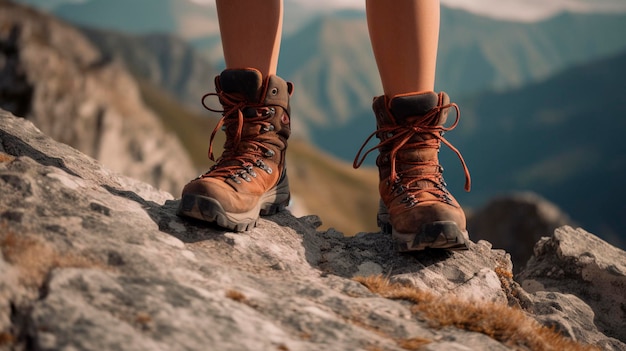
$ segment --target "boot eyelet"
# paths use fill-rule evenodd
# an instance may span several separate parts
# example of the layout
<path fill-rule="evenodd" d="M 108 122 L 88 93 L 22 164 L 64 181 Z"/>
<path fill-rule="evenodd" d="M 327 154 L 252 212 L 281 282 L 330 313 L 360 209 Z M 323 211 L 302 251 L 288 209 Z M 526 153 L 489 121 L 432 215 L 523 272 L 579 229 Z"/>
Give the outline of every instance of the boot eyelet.
<path fill-rule="evenodd" d="M 253 167 L 252 165 L 247 165 L 244 167 L 247 173 L 254 178 L 256 178 L 257 174 L 254 172 Z"/>
<path fill-rule="evenodd" d="M 273 124 L 270 124 L 263 126 L 261 129 L 262 132 L 267 132 L 274 131 L 275 129 L 275 128 Z"/>
<path fill-rule="evenodd" d="M 272 88 L 270 93 L 272 94 L 270 95 L 274 95 L 274 96 L 278 94 L 278 88 L 274 87 L 275 88 Z"/>
<path fill-rule="evenodd" d="M 239 178 L 240 177 L 246 181 L 247 182 L 251 182 L 251 179 L 245 171 L 241 171 L 239 174 Z"/>
<path fill-rule="evenodd" d="M 231 174 L 229 175 L 229 179 L 230 179 L 234 182 L 238 184 L 241 184 L 241 182 L 236 174 Z"/>
<path fill-rule="evenodd" d="M 274 151 L 270 149 L 271 150 L 267 150 L 264 154 L 264 156 L 270 158 L 268 157 L 272 157 L 276 154 L 275 153 Z"/>
<path fill-rule="evenodd" d="M 400 185 L 395 191 L 397 196 L 398 195 L 399 195 L 405 192 L 406 188 L 404 185 Z"/>
<path fill-rule="evenodd" d="M 261 160 L 257 160 L 255 164 L 257 167 L 265 171 L 269 174 L 272 174 L 273 170 L 269 167 L 262 161 Z"/>
<path fill-rule="evenodd" d="M 405 203 L 407 208 L 409 208 L 413 207 L 418 204 L 419 201 L 416 200 L 413 196 L 414 195 L 409 195 L 401 200 L 401 203 Z"/>

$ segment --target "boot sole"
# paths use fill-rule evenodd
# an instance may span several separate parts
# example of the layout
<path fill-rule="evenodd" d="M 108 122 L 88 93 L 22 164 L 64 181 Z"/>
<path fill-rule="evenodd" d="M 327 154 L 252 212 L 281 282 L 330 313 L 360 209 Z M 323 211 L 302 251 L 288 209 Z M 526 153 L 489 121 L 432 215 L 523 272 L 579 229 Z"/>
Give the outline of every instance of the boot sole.
<path fill-rule="evenodd" d="M 455 221 L 437 221 L 430 223 L 423 224 L 418 231 L 410 233 L 402 233 L 395 230 L 391 225 L 388 211 L 382 200 L 380 200 L 377 218 L 377 223 L 383 234 L 391 234 L 392 238 L 395 242 L 399 252 L 422 251 L 428 249 L 467 250 L 468 248 L 469 236 L 467 230 L 460 230 Z"/>
<path fill-rule="evenodd" d="M 421 251 L 427 249 L 468 250 L 469 234 L 465 231 L 461 231 L 455 222 L 449 221 L 442 221 L 425 224 L 422 227 L 420 232 L 408 234 L 398 232 L 392 229 L 392 237 L 396 243 L 399 252 Z"/>
<path fill-rule="evenodd" d="M 399 252 L 423 251 L 429 249 L 464 250 L 468 249 L 469 236 L 467 231 L 461 231 L 455 222 L 451 221 L 440 221 L 422 225 L 421 230 L 416 233 L 401 233 L 392 228 L 390 223 L 379 220 L 379 226 L 384 234 L 391 234 Z"/>
<path fill-rule="evenodd" d="M 265 216 L 275 214 L 283 210 L 288 206 L 290 199 L 290 195 L 288 183 L 285 177 L 278 185 L 262 195 L 254 208 L 246 212 L 240 213 L 228 212 L 223 207 L 216 199 L 200 195 L 188 194 L 182 196 L 178 210 L 177 215 L 201 220 L 206 222 L 215 223 L 221 227 L 239 232 L 250 230 L 256 226 L 261 215 Z"/>

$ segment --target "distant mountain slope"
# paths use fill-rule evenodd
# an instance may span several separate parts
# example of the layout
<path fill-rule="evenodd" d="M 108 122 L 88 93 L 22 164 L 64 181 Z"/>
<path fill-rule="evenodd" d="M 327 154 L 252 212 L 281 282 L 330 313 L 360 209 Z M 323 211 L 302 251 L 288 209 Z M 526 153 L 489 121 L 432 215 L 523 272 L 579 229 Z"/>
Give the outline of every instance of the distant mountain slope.
<path fill-rule="evenodd" d="M 626 32 L 626 14 L 563 14 L 541 22 L 529 23 L 499 21 L 442 6 L 437 81 L 437 88 L 448 92 L 455 99 L 493 89 L 507 89 L 546 78 L 568 67 L 617 53 L 626 47 L 622 34 Z M 323 14 L 306 12 L 294 2 L 287 1 L 285 26 L 290 28 L 283 41 L 279 63 L 279 73 L 296 84 L 293 111 L 301 122 L 293 127 L 298 134 L 309 135 L 315 143 L 331 153 L 345 159 L 349 158 L 344 147 L 346 141 L 331 135 L 336 129 L 362 130 L 346 143 L 353 146 L 366 135 L 364 123 L 371 125 L 370 103 L 373 96 L 382 92 L 371 50 L 363 11 L 342 11 Z M 195 45 L 210 52 L 212 59 L 219 58 L 219 42 L 215 9 L 211 6 L 201 5 L 188 0 L 91 0 L 78 3 L 67 3 L 56 7 L 54 12 L 62 18 L 86 25 L 140 33 L 151 31 L 176 34 L 190 40 Z M 202 74 L 194 74 L 189 79 L 212 80 Z M 202 82 L 187 84 L 198 88 L 206 85 Z M 293 28 L 301 28 L 298 32 L 291 34 Z M 165 61 L 161 70 L 167 69 Z M 288 23 L 298 22 L 297 26 Z"/>
<path fill-rule="evenodd" d="M 197 111 L 203 109 L 200 102 L 202 97 L 206 92 L 214 90 L 213 78 L 219 73 L 215 67 L 192 47 L 178 37 L 167 34 L 157 34 L 133 35 L 84 27 L 80 30 L 98 47 L 103 54 L 122 60 L 129 69 L 136 77 L 150 82 L 169 92 L 189 107 Z"/>
<path fill-rule="evenodd" d="M 510 88 L 546 78 L 568 67 L 618 53 L 626 48 L 626 42 L 621 34 L 626 32 L 626 14 L 582 14 L 564 13 L 552 18 L 536 23 L 520 23 L 500 21 L 472 15 L 462 11 L 442 10 L 438 71 L 438 84 L 442 89 L 446 89 L 459 96 L 489 88 Z"/>
<path fill-rule="evenodd" d="M 498 21 L 443 7 L 438 62 L 437 88 L 448 92 L 454 100 L 495 89 L 508 89 L 544 79 L 571 66 L 599 59 L 626 49 L 626 42 L 620 35 L 626 32 L 626 15 L 584 15 L 564 14 L 539 23 L 519 23 Z M 279 73 L 295 83 L 294 106 L 293 111 L 304 124 L 309 137 L 325 151 L 349 161 L 361 143 L 374 127 L 371 106 L 372 97 L 382 92 L 369 40 L 363 11 L 343 11 L 320 17 L 294 35 L 284 39 L 279 64 Z"/>
<path fill-rule="evenodd" d="M 593 230 L 613 243 L 626 243 L 626 184 L 623 179 L 626 174 L 626 106 L 623 101 L 626 94 L 626 51 L 619 55 L 570 69 L 545 81 L 503 93 L 489 93 L 460 103 L 462 107 L 463 131 L 450 138 L 463 153 L 471 168 L 474 181 L 471 194 L 458 194 L 462 203 L 477 204 L 498 193 L 513 190 L 533 190 L 547 197 L 567 212 L 582 225 Z M 450 164 L 447 178 L 460 184 L 454 158 L 446 153 L 446 164 Z"/>

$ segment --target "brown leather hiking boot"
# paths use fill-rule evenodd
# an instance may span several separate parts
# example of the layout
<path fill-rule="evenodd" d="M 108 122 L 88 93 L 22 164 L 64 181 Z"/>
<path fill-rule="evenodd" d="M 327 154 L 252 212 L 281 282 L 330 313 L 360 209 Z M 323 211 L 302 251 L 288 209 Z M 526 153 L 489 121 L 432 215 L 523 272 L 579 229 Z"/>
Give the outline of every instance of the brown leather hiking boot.
<path fill-rule="evenodd" d="M 203 105 L 210 110 L 223 113 L 223 117 L 216 126 L 211 136 L 209 151 L 209 158 L 214 161 L 212 145 L 217 132 L 221 127 L 227 135 L 223 153 L 209 171 L 188 183 L 183 189 L 178 214 L 214 223 L 231 230 L 242 231 L 247 230 L 255 226 L 260 215 L 274 214 L 288 205 L 290 197 L 289 186 L 285 168 L 285 152 L 290 134 L 289 99 L 293 91 L 293 85 L 274 75 L 263 78 L 260 72 L 254 69 L 231 69 L 224 71 L 215 78 L 216 92 L 207 94 L 203 97 Z M 218 111 L 207 107 L 204 103 L 205 97 L 217 95 L 224 111 Z"/>
<path fill-rule="evenodd" d="M 423 250 L 427 248 L 458 249 L 466 249 L 469 239 L 466 228 L 466 218 L 463 210 L 447 189 L 442 175 L 443 169 L 438 162 L 438 153 L 442 142 L 448 146 L 458 155 L 465 170 L 466 180 L 465 188 L 469 192 L 470 184 L 469 172 L 461 155 L 443 136 L 444 132 L 453 129 L 458 122 L 459 112 L 457 105 L 450 102 L 447 94 L 429 92 L 394 96 L 390 99 L 383 95 L 374 99 L 373 106 L 377 122 L 377 130 L 367 139 L 355 158 L 354 167 L 359 167 L 367 155 L 378 148 L 380 153 L 376 161 L 379 170 L 381 203 L 377 221 L 383 232 L 391 233 L 401 252 Z M 455 122 L 449 127 L 444 126 L 447 119 L 448 111 L 452 107 L 457 110 Z M 380 138 L 380 143 L 361 155 L 362 150 L 373 136 Z"/>

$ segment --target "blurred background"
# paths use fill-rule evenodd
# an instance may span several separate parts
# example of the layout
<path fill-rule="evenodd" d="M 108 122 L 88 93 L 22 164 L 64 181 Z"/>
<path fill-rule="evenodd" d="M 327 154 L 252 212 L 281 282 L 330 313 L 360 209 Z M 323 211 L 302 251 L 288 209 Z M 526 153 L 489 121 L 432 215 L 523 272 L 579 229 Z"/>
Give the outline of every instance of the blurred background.
<path fill-rule="evenodd" d="M 556 205 L 572 222 L 622 248 L 626 242 L 626 41 L 626 1 L 564 0 L 547 2 L 536 0 L 442 0 L 440 41 L 437 68 L 437 89 L 446 91 L 461 108 L 461 120 L 457 129 L 445 135 L 462 153 L 472 173 L 473 187 L 470 193 L 463 192 L 463 172 L 455 155 L 444 147 L 440 155 L 449 188 L 471 216 L 496 198 L 529 191 Z M 358 149 L 375 126 L 371 108 L 372 98 L 382 92 L 368 37 L 363 1 L 286 0 L 284 30 L 278 74 L 296 85 L 292 108 L 294 136 L 290 141 L 288 168 L 294 195 L 292 209 L 297 215 L 318 214 L 326 227 L 334 227 L 348 235 L 377 230 L 375 218 L 378 201 L 375 155 L 371 155 L 363 169 L 352 170 L 351 163 Z M 161 124 L 179 140 L 195 171 L 199 173 L 211 166 L 206 156 L 210 134 L 218 117 L 201 108 L 200 97 L 214 89 L 213 78 L 224 68 L 214 1 L 185 0 L 18 0 L 76 28 L 96 48 L 100 65 L 114 62 L 124 67 L 136 82 L 142 102 L 158 117 Z M 13 106 L 13 113 L 25 116 L 37 112 L 33 108 Z M 48 40 L 48 45 L 73 46 L 71 39 Z M 2 38 L 7 48 L 11 38 L 6 22 Z M 166 189 L 179 197 L 178 184 Z M 183 171 L 186 180 L 196 176 Z"/>

